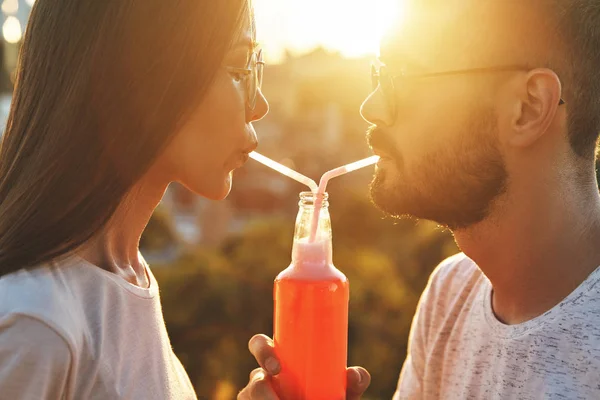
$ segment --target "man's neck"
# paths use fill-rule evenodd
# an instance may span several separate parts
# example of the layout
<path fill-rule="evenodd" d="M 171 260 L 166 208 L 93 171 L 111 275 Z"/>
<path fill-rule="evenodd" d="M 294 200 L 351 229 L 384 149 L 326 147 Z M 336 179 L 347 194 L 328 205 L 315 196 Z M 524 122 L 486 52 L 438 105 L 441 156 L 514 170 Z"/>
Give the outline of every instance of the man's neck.
<path fill-rule="evenodd" d="M 559 303 L 581 284 L 600 264 L 600 198 L 596 185 L 591 185 L 585 194 L 581 187 L 575 188 L 567 185 L 560 190 L 555 187 L 546 189 L 539 187 L 523 191 L 519 198 L 506 199 L 486 221 L 464 230 L 454 232 L 457 245 L 476 263 L 491 282 L 493 287 L 493 308 L 499 319 L 508 324 L 521 323 L 542 314 Z"/>

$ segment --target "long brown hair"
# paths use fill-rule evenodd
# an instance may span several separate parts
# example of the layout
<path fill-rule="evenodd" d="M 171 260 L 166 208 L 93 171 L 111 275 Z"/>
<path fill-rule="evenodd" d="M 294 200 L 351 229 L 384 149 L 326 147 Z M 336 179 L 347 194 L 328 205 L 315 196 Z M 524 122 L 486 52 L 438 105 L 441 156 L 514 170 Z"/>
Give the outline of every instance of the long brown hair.
<path fill-rule="evenodd" d="M 39 265 L 68 253 L 81 246 L 105 226 L 127 193 L 149 168 L 211 85 L 225 55 L 250 10 L 247 0 L 92 0 L 37 0 L 33 8 L 20 54 L 12 106 L 0 148 L 0 276 L 25 268 Z"/>

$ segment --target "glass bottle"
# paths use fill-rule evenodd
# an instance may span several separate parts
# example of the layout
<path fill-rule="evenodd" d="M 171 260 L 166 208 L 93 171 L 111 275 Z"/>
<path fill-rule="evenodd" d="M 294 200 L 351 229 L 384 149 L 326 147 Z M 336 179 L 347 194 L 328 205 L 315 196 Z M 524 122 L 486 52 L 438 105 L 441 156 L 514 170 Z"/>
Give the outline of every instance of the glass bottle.
<path fill-rule="evenodd" d="M 281 373 L 274 378 L 274 387 L 281 400 L 344 400 L 346 393 L 346 383 L 349 283 L 345 275 L 334 266 L 332 260 L 332 239 L 331 224 L 326 193 L 323 198 L 315 240 L 310 242 L 311 225 L 315 206 L 315 195 L 311 192 L 300 193 L 299 211 L 296 222 L 291 265 L 277 276 L 274 285 L 274 340 L 275 350 L 281 363 Z"/>

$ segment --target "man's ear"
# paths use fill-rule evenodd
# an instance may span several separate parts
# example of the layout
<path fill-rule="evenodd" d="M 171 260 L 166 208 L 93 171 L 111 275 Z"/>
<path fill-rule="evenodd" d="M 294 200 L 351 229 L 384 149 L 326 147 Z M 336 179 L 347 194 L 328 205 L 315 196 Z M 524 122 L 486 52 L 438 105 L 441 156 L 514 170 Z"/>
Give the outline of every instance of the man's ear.
<path fill-rule="evenodd" d="M 561 101 L 561 95 L 562 89 L 560 80 L 554 72 L 548 69 L 540 68 L 529 72 L 523 79 L 523 89 L 519 94 L 511 108 L 512 112 L 510 121 L 511 129 L 507 130 L 505 141 L 509 146 L 520 147 L 526 147 L 531 145 L 547 132 L 555 117 Z"/>

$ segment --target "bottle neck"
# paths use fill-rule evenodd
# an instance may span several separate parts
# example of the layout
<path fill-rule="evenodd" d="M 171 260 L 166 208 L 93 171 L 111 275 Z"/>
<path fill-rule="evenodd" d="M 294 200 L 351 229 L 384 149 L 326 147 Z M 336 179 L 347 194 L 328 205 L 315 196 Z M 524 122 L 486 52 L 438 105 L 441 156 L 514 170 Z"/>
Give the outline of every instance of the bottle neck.
<path fill-rule="evenodd" d="M 332 239 L 331 222 L 328 207 L 328 198 L 326 193 L 320 198 L 316 197 L 312 192 L 305 192 L 300 194 L 299 210 L 297 215 L 292 256 L 292 262 L 297 265 L 302 264 L 322 264 L 327 265 L 332 264 Z M 314 220 L 315 210 L 319 210 L 318 222 L 318 226 L 314 227 L 315 219 Z"/>

